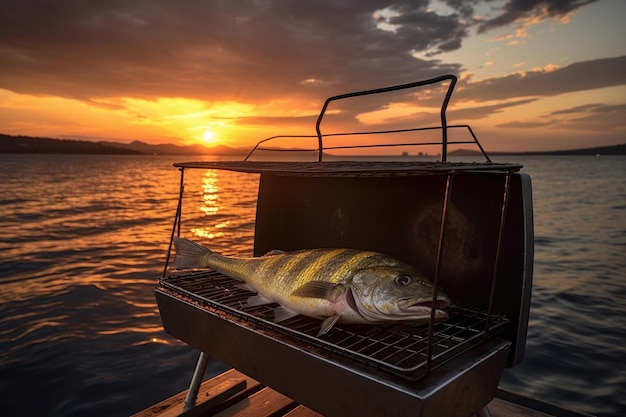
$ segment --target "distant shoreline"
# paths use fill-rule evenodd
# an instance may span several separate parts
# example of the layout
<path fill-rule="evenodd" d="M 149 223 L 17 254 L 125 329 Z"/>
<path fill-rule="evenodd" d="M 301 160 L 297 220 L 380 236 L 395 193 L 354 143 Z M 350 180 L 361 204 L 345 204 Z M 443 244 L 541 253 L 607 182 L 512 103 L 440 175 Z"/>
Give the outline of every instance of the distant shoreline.
<path fill-rule="evenodd" d="M 138 141 L 131 142 L 127 144 L 114 142 L 96 142 L 81 140 L 72 140 L 22 136 L 15 136 L 0 134 L 0 153 L 19 154 L 65 154 L 124 155 L 205 155 L 238 156 L 246 155 L 246 151 L 222 146 L 209 148 L 201 145 L 193 145 L 183 146 L 171 144 L 165 144 L 153 145 Z"/>
<path fill-rule="evenodd" d="M 569 156 L 567 155 L 576 156 L 589 155 L 593 156 L 598 155 L 626 155 L 626 144 L 621 144 L 619 145 L 594 147 L 592 148 L 584 148 L 568 150 L 540 151 L 532 151 L 510 152 L 494 151 L 488 152 L 489 156 L 502 155 L 531 156 Z M 455 151 L 449 152 L 449 155 L 465 156 L 466 155 L 480 155 L 480 152 L 459 150 L 460 151 Z"/>
<path fill-rule="evenodd" d="M 224 156 L 247 156 L 248 150 L 232 148 L 222 145 L 214 147 L 207 147 L 200 145 L 193 145 L 183 146 L 171 144 L 165 144 L 153 145 L 138 141 L 127 144 L 112 142 L 97 142 L 21 136 L 15 136 L 0 134 L 0 154 L 70 154 L 117 155 L 164 155 L 197 156 L 201 155 Z M 487 152 L 490 156 L 503 155 L 528 156 L 587 155 L 626 155 L 626 144 L 606 146 L 568 150 L 508 152 L 496 151 Z M 451 156 L 479 156 L 482 152 L 463 149 L 447 152 Z M 426 157 L 431 156 L 435 157 L 438 155 L 421 155 Z M 411 154 L 407 157 L 419 156 Z"/>

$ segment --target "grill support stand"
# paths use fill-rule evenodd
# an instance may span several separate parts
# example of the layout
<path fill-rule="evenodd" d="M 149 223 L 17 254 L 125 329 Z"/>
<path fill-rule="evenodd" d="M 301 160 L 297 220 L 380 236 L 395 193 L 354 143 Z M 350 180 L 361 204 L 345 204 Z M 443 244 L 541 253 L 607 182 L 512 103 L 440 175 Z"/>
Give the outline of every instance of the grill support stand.
<path fill-rule="evenodd" d="M 185 400 L 184 405 L 183 411 L 185 412 L 195 407 L 198 393 L 201 382 L 206 370 L 207 365 L 208 361 L 208 356 L 205 352 L 201 351 L 192 378 L 188 392 Z"/>
<path fill-rule="evenodd" d="M 491 417 L 491 415 L 487 406 L 484 406 L 476 415 L 476 417 Z"/>

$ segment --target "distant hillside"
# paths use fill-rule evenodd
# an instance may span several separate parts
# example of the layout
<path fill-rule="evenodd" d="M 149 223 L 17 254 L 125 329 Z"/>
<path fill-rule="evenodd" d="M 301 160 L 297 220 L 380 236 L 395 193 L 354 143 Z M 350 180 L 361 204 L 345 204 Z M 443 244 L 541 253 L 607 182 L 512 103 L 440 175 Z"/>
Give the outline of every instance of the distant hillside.
<path fill-rule="evenodd" d="M 13 136 L 0 134 L 0 153 L 26 153 L 49 154 L 139 154 L 140 152 L 133 150 L 108 146 L 104 144 L 86 141 L 72 140 L 65 140 L 33 137 L 21 136 Z"/>
<path fill-rule="evenodd" d="M 136 141 L 127 144 L 116 142 L 94 142 L 90 141 L 57 139 L 22 136 L 15 136 L 0 134 L 0 153 L 28 153 L 51 154 L 135 154 L 158 155 L 205 155 L 228 156 L 243 156 L 247 154 L 247 150 L 232 148 L 222 145 L 211 147 L 207 147 L 200 145 L 191 145 L 183 146 L 171 144 L 162 144 L 154 145 Z M 487 152 L 492 155 L 626 155 L 626 144 L 569 150 L 513 152 Z M 448 152 L 449 155 L 464 156 L 480 155 L 479 151 L 463 149 Z M 286 151 L 288 149 L 277 149 L 275 150 L 266 150 L 264 155 Z"/>
<path fill-rule="evenodd" d="M 618 145 L 588 148 L 569 150 L 563 150 L 544 152 L 521 152 L 516 154 L 523 155 L 598 155 L 596 154 L 605 155 L 626 155 L 626 144 L 622 144 Z"/>
<path fill-rule="evenodd" d="M 587 148 L 567 150 L 545 151 L 506 152 L 488 151 L 488 155 L 598 155 L 596 154 L 605 155 L 626 155 L 626 144 L 619 144 L 621 145 L 594 147 L 592 148 Z M 464 149 L 460 149 L 448 152 L 449 155 L 466 156 L 478 155 L 482 153 L 479 151 Z"/>
<path fill-rule="evenodd" d="M 127 144 L 115 142 L 99 142 L 45 138 L 22 136 L 15 136 L 0 134 L 0 153 L 26 153 L 49 154 L 116 154 L 181 155 L 245 155 L 244 151 L 227 147 L 222 145 L 214 147 L 206 147 L 199 145 L 182 146 L 170 144 L 153 145 L 138 141 Z"/>
<path fill-rule="evenodd" d="M 183 146 L 171 144 L 161 144 L 155 145 L 149 144 L 139 141 L 133 141 L 133 142 L 126 144 L 115 142 L 99 142 L 108 146 L 136 151 L 137 152 L 145 154 L 172 155 L 218 155 L 222 156 L 229 155 L 239 155 L 246 154 L 241 150 L 232 148 L 222 145 L 211 147 L 207 147 L 200 145 L 191 145 Z"/>

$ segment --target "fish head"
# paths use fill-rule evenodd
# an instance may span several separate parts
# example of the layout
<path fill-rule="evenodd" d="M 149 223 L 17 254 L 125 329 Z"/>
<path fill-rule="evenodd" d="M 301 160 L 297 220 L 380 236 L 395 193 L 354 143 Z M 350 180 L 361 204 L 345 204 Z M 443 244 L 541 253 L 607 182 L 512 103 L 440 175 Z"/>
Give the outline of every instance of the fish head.
<path fill-rule="evenodd" d="M 357 271 L 353 277 L 350 287 L 349 302 L 356 311 L 367 320 L 375 322 L 394 321 L 425 321 L 430 319 L 433 306 L 433 296 L 434 288 L 433 283 L 421 273 L 408 265 L 390 266 L 385 265 L 368 268 Z M 450 305 L 450 299 L 439 289 L 434 306 L 435 310 L 434 319 L 439 320 L 447 318 L 448 314 L 443 310 Z"/>

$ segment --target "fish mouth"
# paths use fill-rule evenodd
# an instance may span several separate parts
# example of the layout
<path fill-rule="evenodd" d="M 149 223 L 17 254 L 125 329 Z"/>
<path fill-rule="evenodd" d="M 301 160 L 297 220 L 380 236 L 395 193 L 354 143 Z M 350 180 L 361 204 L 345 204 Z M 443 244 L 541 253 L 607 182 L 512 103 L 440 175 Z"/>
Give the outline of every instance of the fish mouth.
<path fill-rule="evenodd" d="M 447 313 L 443 310 L 450 306 L 450 300 L 444 296 L 438 296 L 434 304 L 432 298 L 421 298 L 417 299 L 413 298 L 409 298 L 400 300 L 397 303 L 398 308 L 403 312 L 407 314 L 426 314 L 430 315 L 433 308 L 435 309 L 435 317 L 447 317 Z"/>
<path fill-rule="evenodd" d="M 377 308 L 373 309 L 367 308 L 359 298 L 355 296 L 352 290 L 347 291 L 347 303 L 351 308 L 367 321 L 377 323 L 382 323 L 392 321 L 420 321 L 430 319 L 433 309 L 432 297 L 410 298 L 401 299 L 393 303 L 393 307 L 389 310 L 383 311 Z M 448 313 L 442 309 L 450 307 L 450 300 L 444 295 L 440 294 L 435 302 L 434 320 L 448 319 Z"/>

